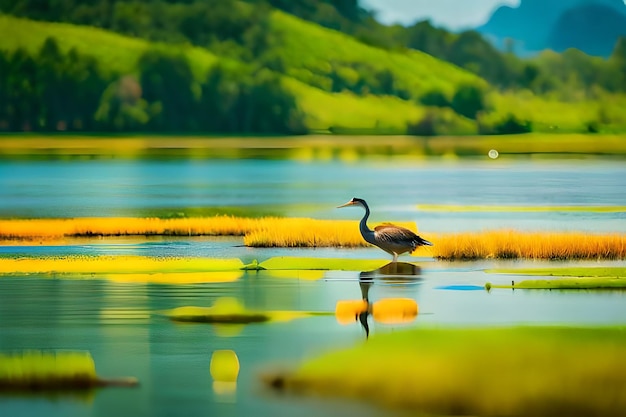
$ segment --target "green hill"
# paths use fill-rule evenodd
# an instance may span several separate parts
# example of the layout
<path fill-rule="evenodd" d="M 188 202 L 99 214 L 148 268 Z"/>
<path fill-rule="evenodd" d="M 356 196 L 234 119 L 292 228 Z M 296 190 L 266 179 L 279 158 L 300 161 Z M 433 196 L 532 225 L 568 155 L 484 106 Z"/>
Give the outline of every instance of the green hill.
<path fill-rule="evenodd" d="M 283 12 L 276 11 L 271 14 L 270 22 L 271 37 L 276 40 L 272 45 L 273 53 L 282 59 L 286 74 L 303 82 L 328 91 L 333 91 L 333 84 L 340 82 L 345 89 L 358 88 L 359 82 L 370 86 L 379 84 L 380 92 L 390 94 L 395 93 L 416 99 L 428 91 L 437 90 L 451 96 L 459 85 L 471 83 L 486 86 L 486 82 L 469 72 L 419 51 L 406 49 L 399 51 L 387 50 L 366 45 L 345 34 L 316 25 Z M 369 75 L 372 79 L 366 84 L 364 78 Z"/>
<path fill-rule="evenodd" d="M 19 47 L 37 56 L 47 38 L 54 37 L 63 53 L 73 49 L 81 54 L 95 58 L 103 71 L 117 77 L 129 74 L 137 75 L 140 57 L 149 50 L 160 50 L 173 54 L 182 54 L 188 62 L 194 79 L 193 95 L 202 95 L 201 86 L 210 70 L 217 65 L 235 68 L 265 67 L 294 98 L 297 106 L 304 115 L 304 122 L 308 130 L 333 130 L 341 132 L 404 133 L 408 125 L 429 118 L 436 127 L 436 133 L 465 134 L 477 132 L 477 123 L 457 114 L 449 108 L 426 107 L 419 102 L 423 95 L 435 91 L 450 102 L 460 86 L 471 85 L 490 92 L 485 96 L 486 108 L 480 118 L 480 124 L 496 125 L 513 114 L 524 123 L 531 122 L 535 131 L 585 131 L 589 129 L 619 131 L 626 128 L 626 117 L 621 110 L 626 107 L 626 96 L 599 93 L 594 97 L 577 97 L 539 96 L 528 91 L 498 92 L 476 75 L 419 51 L 405 49 L 391 50 L 367 45 L 343 33 L 323 27 L 282 12 L 270 11 L 266 29 L 270 43 L 258 59 L 247 62 L 220 55 L 228 43 L 221 44 L 213 51 L 189 44 L 157 42 L 122 35 L 90 26 L 35 21 L 0 14 L 0 51 L 16 51 Z M 149 106 L 141 111 L 150 114 Z"/>
<path fill-rule="evenodd" d="M 403 54 L 390 52 L 363 45 L 340 33 L 319 27 L 280 12 L 275 12 L 272 17 L 272 30 L 286 34 L 285 39 L 299 38 L 307 41 L 311 52 L 306 54 L 298 53 L 297 43 L 287 42 L 275 48 L 288 64 L 286 75 L 281 75 L 282 84 L 295 95 L 299 106 L 306 116 L 307 126 L 312 129 L 326 129 L 333 127 L 368 129 L 377 129 L 384 131 L 403 132 L 408 122 L 413 122 L 423 114 L 423 108 L 414 102 L 387 95 L 357 94 L 349 91 L 332 92 L 320 87 L 328 80 L 330 64 L 317 66 L 324 61 L 324 53 L 330 57 L 325 60 L 335 59 L 343 70 L 349 65 L 358 65 L 381 71 L 387 61 L 394 63 L 389 67 L 394 74 L 398 71 L 397 79 L 415 95 L 431 87 L 426 79 L 427 67 L 436 67 L 441 74 L 450 74 L 454 82 L 466 80 L 479 80 L 474 76 L 422 53 L 414 52 Z M 21 48 L 36 54 L 48 37 L 54 37 L 64 52 L 74 48 L 80 53 L 96 58 L 104 70 L 119 74 L 135 73 L 140 55 L 152 47 L 174 52 L 181 52 L 188 58 L 196 80 L 202 79 L 211 67 L 218 62 L 242 66 L 247 64 L 216 56 L 207 49 L 186 45 L 154 43 L 92 27 L 60 23 L 40 22 L 0 14 L 0 33 L 10 33 L 14 36 L 0 36 L 0 50 L 12 51 Z M 447 91 L 452 91 L 454 84 L 445 82 L 442 76 L 437 84 Z M 410 73 L 423 74 L 424 80 L 418 79 L 411 81 Z M 317 40 L 307 40 L 313 35 Z"/>

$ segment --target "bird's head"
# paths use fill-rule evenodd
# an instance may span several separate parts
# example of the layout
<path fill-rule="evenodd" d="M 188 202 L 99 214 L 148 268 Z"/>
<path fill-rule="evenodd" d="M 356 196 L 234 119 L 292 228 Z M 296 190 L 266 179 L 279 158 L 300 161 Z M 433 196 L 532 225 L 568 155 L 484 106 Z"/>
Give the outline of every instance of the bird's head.
<path fill-rule="evenodd" d="M 357 206 L 366 207 L 366 203 L 365 200 L 358 198 L 355 197 L 346 203 L 337 207 L 338 208 L 357 205 Z"/>

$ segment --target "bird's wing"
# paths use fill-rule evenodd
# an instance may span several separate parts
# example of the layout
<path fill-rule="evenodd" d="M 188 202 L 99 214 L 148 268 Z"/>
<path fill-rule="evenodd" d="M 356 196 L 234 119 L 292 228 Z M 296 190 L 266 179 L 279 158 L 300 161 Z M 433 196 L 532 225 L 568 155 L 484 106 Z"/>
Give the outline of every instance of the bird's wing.
<path fill-rule="evenodd" d="M 411 244 L 415 246 L 419 246 L 424 245 L 431 246 L 432 243 L 422 238 L 410 230 L 405 228 L 388 223 L 386 223 L 375 227 L 376 237 L 382 241 L 389 242 Z"/>
<path fill-rule="evenodd" d="M 375 227 L 376 236 L 385 241 L 405 241 L 410 242 L 414 240 L 417 236 L 416 234 L 408 229 L 402 227 L 387 223 Z"/>

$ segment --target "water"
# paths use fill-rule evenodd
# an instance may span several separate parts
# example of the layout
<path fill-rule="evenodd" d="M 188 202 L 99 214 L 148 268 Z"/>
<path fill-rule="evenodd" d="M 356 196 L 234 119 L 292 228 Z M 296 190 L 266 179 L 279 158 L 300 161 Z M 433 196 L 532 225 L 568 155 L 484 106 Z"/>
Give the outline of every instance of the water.
<path fill-rule="evenodd" d="M 135 416 L 212 415 L 388 416 L 391 412 L 352 402 L 285 397 L 267 391 L 260 382 L 260 372 L 290 365 L 325 351 L 365 343 L 365 333 L 358 322 L 341 326 L 333 316 L 318 316 L 281 323 L 253 324 L 227 328 L 206 324 L 176 324 L 160 314 L 163 310 L 187 305 L 210 306 L 223 296 L 234 297 L 249 309 L 333 312 L 338 300 L 358 300 L 362 296 L 358 272 L 329 271 L 319 280 L 300 279 L 297 272 L 281 278 L 262 272 L 243 272 L 235 282 L 184 285 L 125 284 L 103 279 L 52 279 L 48 277 L 0 277 L 0 351 L 35 349 L 87 350 L 93 355 L 99 376 L 135 376 L 141 381 L 138 388 L 107 388 L 81 396 L 40 397 L 0 396 L 0 416 Z M 626 166 L 616 161 L 489 161 L 379 160 L 366 162 L 263 160 L 180 160 L 0 161 L 0 216 L 57 217 L 134 215 L 153 209 L 183 210 L 190 207 L 270 209 L 287 216 L 356 219 L 361 217 L 361 211 L 334 208 L 355 196 L 367 199 L 373 211 L 372 221 L 415 220 L 422 232 L 459 231 L 503 227 L 520 229 L 606 231 L 626 232 L 625 213 L 565 212 L 509 212 L 481 213 L 419 210 L 418 204 L 483 205 L 626 206 Z M 417 261 L 422 272 L 406 280 L 376 278 L 369 292 L 371 301 L 397 297 L 413 298 L 419 305 L 419 315 L 411 324 L 385 325 L 369 320 L 372 335 L 421 326 L 493 326 L 536 323 L 605 325 L 626 323 L 626 292 L 476 290 L 487 282 L 506 282 L 521 277 L 487 274 L 484 270 L 497 267 L 543 266 L 555 263 L 517 261 L 445 262 L 404 256 L 404 261 Z M 269 249 L 241 247 L 241 238 L 153 238 L 112 238 L 100 240 L 77 239 L 60 246 L 0 246 L 0 256 L 119 255 L 237 257 L 246 262 L 278 256 L 346 257 L 375 259 L 387 256 L 377 249 Z M 238 356 L 241 366 L 235 394 L 215 393 L 208 367 L 213 351 L 231 348 Z M 626 265 L 621 262 L 578 262 L 582 266 Z"/>
<path fill-rule="evenodd" d="M 372 209 L 372 221 L 407 220 L 416 222 L 420 230 L 440 232 L 500 228 L 606 231 L 626 232 L 626 213 L 562 212 L 502 212 L 492 213 L 429 211 L 419 209 L 419 204 L 522 206 L 626 206 L 626 166 L 620 161 L 595 160 L 535 161 L 484 161 L 382 160 L 347 163 L 335 160 L 302 162 L 290 160 L 178 160 L 0 161 L 0 217 L 88 217 L 142 215 L 146 210 L 166 208 L 175 214 L 189 207 L 264 209 L 292 217 L 303 216 L 317 218 L 360 218 L 358 210 L 334 209 L 354 196 L 366 199 Z"/>

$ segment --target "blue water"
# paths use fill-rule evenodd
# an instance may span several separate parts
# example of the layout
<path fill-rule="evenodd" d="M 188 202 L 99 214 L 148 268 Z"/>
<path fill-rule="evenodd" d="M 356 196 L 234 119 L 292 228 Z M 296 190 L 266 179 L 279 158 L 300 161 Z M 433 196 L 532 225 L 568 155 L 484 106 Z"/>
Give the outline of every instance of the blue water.
<path fill-rule="evenodd" d="M 435 231 L 478 230 L 488 228 L 509 228 L 546 230 L 626 231 L 626 213 L 564 212 L 499 212 L 495 213 L 432 211 L 420 209 L 420 204 L 522 206 L 626 206 L 626 166 L 623 162 L 606 160 L 522 161 L 463 160 L 455 161 L 410 160 L 381 160 L 347 163 L 336 160 L 303 162 L 288 160 L 100 160 L 0 161 L 0 217 L 86 217 L 142 215 L 146 210 L 166 208 L 177 214 L 189 207 L 264 209 L 289 217 L 303 216 L 317 218 L 359 218 L 362 214 L 356 209 L 335 210 L 336 206 L 355 196 L 366 199 L 372 209 L 372 221 L 415 221 L 420 230 Z"/>

